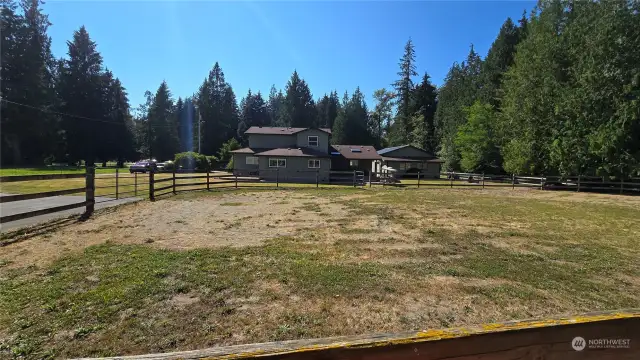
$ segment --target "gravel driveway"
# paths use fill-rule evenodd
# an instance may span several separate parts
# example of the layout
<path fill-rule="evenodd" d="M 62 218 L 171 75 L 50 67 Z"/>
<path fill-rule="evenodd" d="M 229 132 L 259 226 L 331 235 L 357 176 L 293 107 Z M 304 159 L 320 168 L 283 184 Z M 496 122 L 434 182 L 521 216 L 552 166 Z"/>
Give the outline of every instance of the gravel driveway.
<path fill-rule="evenodd" d="M 80 195 L 76 196 L 71 195 L 67 196 L 60 196 L 4 203 L 0 204 L 0 215 L 5 216 L 38 210 L 81 202 L 85 200 L 85 195 Z M 2 224 L 0 224 L 0 232 L 12 230 L 20 227 L 33 225 L 50 220 L 75 214 L 81 214 L 85 211 L 85 207 L 81 207 L 54 213 L 28 218 Z M 98 209 L 141 200 L 141 198 L 130 198 L 115 200 L 111 198 L 101 197 L 96 197 L 95 209 Z M 0 193 L 0 196 L 11 195 L 9 194 Z"/>

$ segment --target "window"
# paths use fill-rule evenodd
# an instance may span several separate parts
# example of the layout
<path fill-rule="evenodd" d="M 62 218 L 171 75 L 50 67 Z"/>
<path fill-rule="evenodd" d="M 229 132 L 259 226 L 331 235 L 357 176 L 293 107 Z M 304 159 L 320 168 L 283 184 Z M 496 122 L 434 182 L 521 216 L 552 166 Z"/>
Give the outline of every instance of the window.
<path fill-rule="evenodd" d="M 258 157 L 252 156 L 247 156 L 246 159 L 246 164 L 249 165 L 258 165 Z"/>
<path fill-rule="evenodd" d="M 357 167 L 359 163 L 358 160 L 350 160 L 349 164 L 350 164 L 351 167 Z"/>
<path fill-rule="evenodd" d="M 312 160 L 308 160 L 308 168 L 320 168 L 320 160 L 318 159 L 310 159 Z"/>
<path fill-rule="evenodd" d="M 318 136 L 308 136 L 308 145 L 311 146 L 315 147 L 319 146 L 319 143 Z"/>
<path fill-rule="evenodd" d="M 286 159 L 278 159 L 270 158 L 269 161 L 269 167 L 270 167 L 281 168 L 279 167 L 285 168 L 286 166 Z"/>

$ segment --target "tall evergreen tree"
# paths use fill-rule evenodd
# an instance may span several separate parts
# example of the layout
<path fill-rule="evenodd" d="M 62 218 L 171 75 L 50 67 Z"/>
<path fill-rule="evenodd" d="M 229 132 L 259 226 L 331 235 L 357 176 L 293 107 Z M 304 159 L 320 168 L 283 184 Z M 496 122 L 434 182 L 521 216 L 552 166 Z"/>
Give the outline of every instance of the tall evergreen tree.
<path fill-rule="evenodd" d="M 395 122 L 398 125 L 393 128 L 396 133 L 393 137 L 395 145 L 402 143 L 408 143 L 410 140 L 410 135 L 412 131 L 411 120 L 411 99 L 414 88 L 412 77 L 417 76 L 415 61 L 415 48 L 410 38 L 405 45 L 403 56 L 398 64 L 400 69 L 397 74 L 400 78 L 393 84 L 397 94 L 397 112 Z"/>
<path fill-rule="evenodd" d="M 287 84 L 284 105 L 284 120 L 287 126 L 294 127 L 317 127 L 316 120 L 317 120 L 315 104 L 312 95 L 306 82 L 298 76 L 297 71 L 294 71 L 291 78 Z"/>
<path fill-rule="evenodd" d="M 439 155 L 444 161 L 443 167 L 446 169 L 455 170 L 459 169 L 460 154 L 456 147 L 454 139 L 457 135 L 459 127 L 467 122 L 467 118 L 464 112 L 464 108 L 472 105 L 477 98 L 482 87 L 481 74 L 481 67 L 482 61 L 472 46 L 466 60 L 461 64 L 455 63 L 449 71 L 439 92 L 438 104 L 435 117 L 435 125 L 436 133 L 440 140 L 440 148 Z"/>
<path fill-rule="evenodd" d="M 171 93 L 166 82 L 164 80 L 157 90 L 150 108 L 148 117 L 150 132 L 150 153 L 151 157 L 161 160 L 173 159 L 179 148 L 176 119 L 174 115 L 174 104 Z"/>
<path fill-rule="evenodd" d="M 197 102 L 199 115 L 202 122 L 201 137 L 202 144 L 201 149 L 202 153 L 209 154 L 215 154 L 227 139 L 237 136 L 238 116 L 238 107 L 235 95 L 231 87 L 225 80 L 224 74 L 217 61 L 197 93 Z"/>
<path fill-rule="evenodd" d="M 429 75 L 425 73 L 421 83 L 415 89 L 413 94 L 411 106 L 413 115 L 413 120 L 411 136 L 411 142 L 416 146 L 424 149 L 431 154 L 435 153 L 437 142 L 435 132 L 435 115 L 437 107 L 437 88 L 431 83 Z"/>
<path fill-rule="evenodd" d="M 270 123 L 267 106 L 260 92 L 256 94 L 252 94 L 250 88 L 247 95 L 240 103 L 240 118 L 237 133 L 238 131 L 238 138 L 242 139 L 241 143 L 247 143 L 244 140 L 244 133 L 250 126 L 268 126 Z"/>
<path fill-rule="evenodd" d="M 284 106 L 284 96 L 281 90 L 280 91 L 276 90 L 275 85 L 272 85 L 270 91 L 269 96 L 267 102 L 267 108 L 270 120 L 270 126 L 285 126 L 285 121 L 283 120 Z"/>
<path fill-rule="evenodd" d="M 60 77 L 59 90 L 62 111 L 73 116 L 63 116 L 63 127 L 65 131 L 68 155 L 72 162 L 83 159 L 89 164 L 93 163 L 98 152 L 98 146 L 101 133 L 108 132 L 108 127 L 117 126 L 104 121 L 102 62 L 102 57 L 96 48 L 96 44 L 90 38 L 84 26 L 74 32 L 73 40 L 67 42 L 69 59 L 65 61 L 63 71 Z"/>
<path fill-rule="evenodd" d="M 55 110 L 56 102 L 53 77 L 56 66 L 50 50 L 51 40 L 47 34 L 47 29 L 51 25 L 40 7 L 42 2 L 38 0 L 21 0 L 20 7 L 22 14 L 18 14 L 17 7 L 13 1 L 3 0 L 1 12 L 2 54 L 2 98 L 12 102 L 2 102 L 2 161 L 8 163 L 22 163 L 41 164 L 44 157 L 51 154 L 57 134 L 58 118 L 45 110 Z M 14 103 L 29 105 L 20 107 Z"/>
<path fill-rule="evenodd" d="M 505 74 L 504 93 L 502 104 L 503 115 L 497 129 L 502 139 L 501 144 L 505 170 L 510 173 L 523 174 L 532 174 L 549 173 L 552 169 L 549 150 L 554 140 L 557 118 L 556 100 L 562 95 L 564 84 L 567 80 L 566 49 L 558 32 L 566 27 L 568 18 L 564 5 L 557 1 L 544 4 L 534 13 L 528 26 L 528 34 L 525 40 L 520 43 L 515 58 L 515 65 Z"/>
<path fill-rule="evenodd" d="M 500 105 L 501 94 L 499 91 L 501 84 L 503 75 L 513 63 L 513 59 L 516 51 L 516 45 L 519 43 L 521 34 L 520 30 L 513 22 L 510 17 L 505 22 L 502 26 L 498 35 L 489 50 L 487 56 L 482 64 L 482 86 L 480 98 L 483 102 L 488 103 L 496 107 Z"/>
<path fill-rule="evenodd" d="M 348 96 L 346 92 L 342 107 L 336 119 L 332 133 L 332 140 L 334 144 L 349 144 L 370 145 L 374 145 L 374 139 L 370 132 L 369 125 L 370 124 L 368 108 L 365 101 L 364 96 L 358 87 L 352 95 L 347 101 Z"/>

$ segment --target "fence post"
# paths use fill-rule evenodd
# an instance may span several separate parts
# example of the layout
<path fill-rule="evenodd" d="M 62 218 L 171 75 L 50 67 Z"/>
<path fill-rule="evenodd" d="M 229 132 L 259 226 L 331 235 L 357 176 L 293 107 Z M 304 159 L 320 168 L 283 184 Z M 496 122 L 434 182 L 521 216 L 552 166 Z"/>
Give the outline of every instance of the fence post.
<path fill-rule="evenodd" d="M 237 173 L 233 175 L 235 175 L 235 187 L 237 190 L 238 186 L 238 177 Z"/>
<path fill-rule="evenodd" d="M 155 201 L 154 186 L 154 175 L 153 168 L 150 168 L 149 175 L 149 197 L 150 201 Z"/>
<path fill-rule="evenodd" d="M 620 194 L 623 194 L 624 182 L 624 180 L 622 176 L 621 175 L 620 188 Z"/>
<path fill-rule="evenodd" d="M 176 175 L 175 166 L 172 173 L 172 190 L 173 194 L 176 194 Z"/>
<path fill-rule="evenodd" d="M 119 197 L 119 170 L 117 166 L 116 167 L 116 177 L 115 181 L 116 185 L 115 184 L 116 189 L 115 194 L 117 200 Z"/>
<path fill-rule="evenodd" d="M 94 210 L 95 200 L 95 167 L 92 165 L 87 165 L 85 162 L 86 172 L 85 187 L 86 185 L 85 193 L 86 205 L 85 215 L 88 216 L 92 214 Z"/>
<path fill-rule="evenodd" d="M 137 172 L 135 172 L 134 175 L 134 197 L 137 197 Z"/>
<path fill-rule="evenodd" d="M 354 169 L 353 174 L 353 186 L 355 189 L 356 185 L 356 172 Z"/>
<path fill-rule="evenodd" d="M 485 174 L 483 171 L 482 176 L 482 189 L 486 188 L 485 187 Z"/>
<path fill-rule="evenodd" d="M 581 176 L 582 175 L 578 175 L 577 188 L 577 192 L 581 191 L 580 190 Z"/>
<path fill-rule="evenodd" d="M 276 168 L 276 187 L 279 187 L 279 168 Z"/>
<path fill-rule="evenodd" d="M 372 182 L 371 184 L 372 178 L 372 171 L 369 171 L 369 185 L 370 189 L 372 186 Z"/>
<path fill-rule="evenodd" d="M 319 170 L 316 170 L 316 187 L 319 188 Z"/>
<path fill-rule="evenodd" d="M 419 189 L 420 185 L 420 171 L 418 171 L 417 176 L 417 186 Z"/>
<path fill-rule="evenodd" d="M 209 192 L 210 188 L 210 172 L 211 171 L 207 170 L 207 189 Z"/>
<path fill-rule="evenodd" d="M 449 173 L 450 183 L 450 188 L 453 188 L 453 176 L 451 172 Z"/>
<path fill-rule="evenodd" d="M 544 190 L 544 185 L 545 181 L 544 174 L 541 174 L 540 182 L 541 180 L 540 190 Z"/>
<path fill-rule="evenodd" d="M 515 174 L 512 174 L 512 189 L 515 189 Z"/>

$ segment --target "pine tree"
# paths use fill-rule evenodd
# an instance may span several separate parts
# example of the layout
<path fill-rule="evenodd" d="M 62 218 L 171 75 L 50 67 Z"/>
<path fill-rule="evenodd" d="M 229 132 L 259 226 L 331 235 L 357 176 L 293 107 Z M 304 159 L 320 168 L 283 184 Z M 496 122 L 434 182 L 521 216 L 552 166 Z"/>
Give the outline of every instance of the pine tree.
<path fill-rule="evenodd" d="M 62 124 L 65 132 L 68 154 L 71 162 L 83 159 L 89 164 L 93 164 L 97 155 L 100 142 L 100 134 L 108 132 L 107 127 L 118 126 L 94 120 L 104 120 L 105 116 L 103 98 L 102 57 L 96 49 L 96 44 L 90 38 L 84 26 L 74 32 L 72 41 L 67 42 L 69 59 L 65 61 L 63 72 L 60 77 L 59 92 L 62 104 L 61 108 L 63 112 L 74 116 L 64 116 Z"/>
<path fill-rule="evenodd" d="M 414 87 L 412 77 L 417 75 L 415 63 L 415 48 L 410 38 L 405 45 L 404 54 L 399 63 L 400 70 L 397 74 L 400 78 L 393 85 L 397 94 L 397 112 L 395 120 L 396 126 L 394 127 L 395 133 L 393 137 L 394 145 L 398 145 L 409 142 L 409 135 L 412 131 L 411 122 L 411 111 L 410 107 L 412 94 Z"/>
<path fill-rule="evenodd" d="M 173 159 L 179 148 L 178 143 L 177 125 L 174 113 L 174 104 L 171 93 L 166 82 L 164 80 L 157 90 L 150 108 L 148 117 L 150 132 L 150 157 L 160 161 L 169 159 Z"/>
<path fill-rule="evenodd" d="M 246 144 L 244 137 L 244 133 L 250 126 L 268 126 L 270 122 L 267 106 L 259 91 L 256 95 L 252 94 L 250 88 L 247 95 L 240 103 L 240 116 L 237 133 L 241 143 Z"/>
<path fill-rule="evenodd" d="M 443 167 L 446 169 L 455 170 L 460 169 L 460 155 L 457 149 L 454 141 L 458 131 L 459 127 L 466 123 L 467 119 L 464 112 L 464 108 L 472 105 L 478 97 L 482 87 L 481 72 L 482 61 L 471 45 L 467 59 L 461 64 L 455 63 L 449 71 L 439 92 L 438 103 L 435 118 L 435 129 L 437 136 L 440 140 L 440 150 L 438 154 L 444 161 Z"/>
<path fill-rule="evenodd" d="M 238 106 L 235 95 L 232 88 L 225 80 L 224 74 L 217 61 L 208 76 L 203 82 L 197 94 L 197 102 L 198 112 L 202 122 L 201 137 L 201 151 L 205 154 L 215 154 L 226 140 L 237 135 L 238 117 Z"/>
<path fill-rule="evenodd" d="M 488 52 L 487 56 L 482 64 L 482 87 L 480 99 L 484 102 L 492 105 L 499 108 L 501 95 L 499 91 L 501 84 L 503 75 L 512 64 L 516 50 L 516 45 L 519 43 L 521 34 L 519 29 L 509 17 L 502 26 L 498 35 Z"/>
<path fill-rule="evenodd" d="M 284 96 L 282 91 L 277 91 L 274 84 L 272 85 L 267 102 L 267 109 L 269 116 L 270 123 L 269 121 L 270 126 L 285 126 L 285 122 L 282 118 L 284 103 Z"/>
<path fill-rule="evenodd" d="M 58 118 L 50 113 L 41 111 L 30 107 L 47 110 L 54 110 L 57 105 L 53 86 L 56 64 L 50 52 L 51 39 L 47 36 L 47 30 L 50 25 L 48 18 L 40 9 L 41 1 L 35 0 L 21 0 L 20 7 L 22 14 L 18 14 L 16 5 L 13 1 L 3 0 L 1 9 L 2 59 L 2 97 L 7 100 L 30 106 L 24 107 L 6 102 L 2 102 L 2 162 L 41 164 L 44 157 L 50 155 L 55 146 L 58 127 Z"/>
<path fill-rule="evenodd" d="M 341 110 L 334 124 L 334 128 L 332 132 L 332 140 L 334 144 L 345 144 L 374 145 L 374 140 L 369 129 L 370 120 L 369 119 L 369 112 L 364 97 L 358 86 L 349 100 L 346 91 Z"/>
<path fill-rule="evenodd" d="M 550 161 L 550 151 L 557 131 L 556 100 L 562 95 L 564 84 L 567 80 L 566 50 L 558 31 L 565 27 L 568 19 L 563 4 L 556 2 L 542 5 L 538 12 L 533 14 L 528 27 L 528 36 L 519 44 L 515 59 L 515 63 L 506 74 L 503 87 L 504 95 L 502 99 L 502 116 L 497 128 L 501 141 L 501 150 L 504 160 L 504 167 L 507 172 L 519 174 L 533 174 L 548 173 L 553 170 Z"/>
<path fill-rule="evenodd" d="M 411 143 L 418 147 L 425 149 L 428 152 L 434 154 L 437 146 L 435 131 L 435 115 L 437 107 L 437 88 L 431 83 L 429 75 L 425 73 L 421 82 L 416 88 L 413 94 L 411 106 L 413 115 L 412 131 L 410 135 Z"/>
<path fill-rule="evenodd" d="M 289 127 L 317 127 L 316 120 L 317 120 L 315 104 L 308 86 L 304 80 L 299 77 L 297 71 L 294 72 L 286 87 L 286 94 L 284 104 L 284 120 Z"/>

